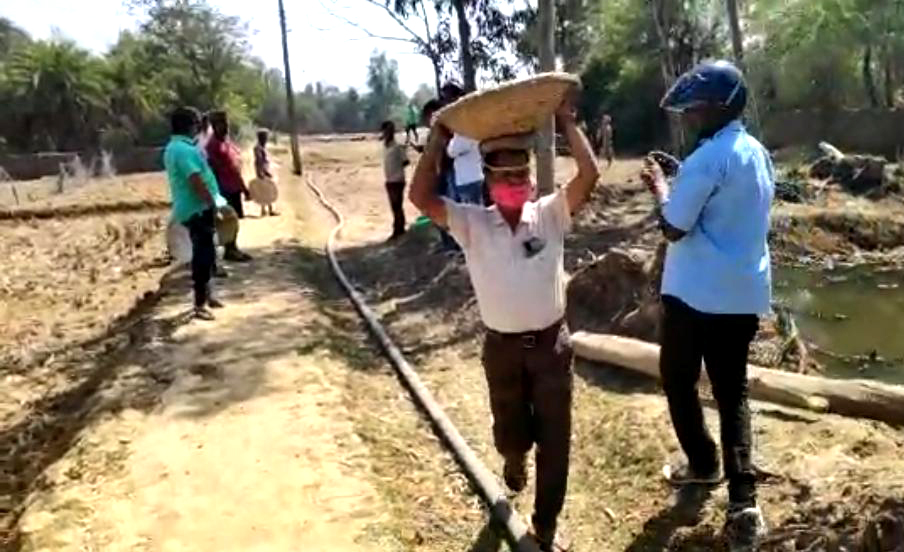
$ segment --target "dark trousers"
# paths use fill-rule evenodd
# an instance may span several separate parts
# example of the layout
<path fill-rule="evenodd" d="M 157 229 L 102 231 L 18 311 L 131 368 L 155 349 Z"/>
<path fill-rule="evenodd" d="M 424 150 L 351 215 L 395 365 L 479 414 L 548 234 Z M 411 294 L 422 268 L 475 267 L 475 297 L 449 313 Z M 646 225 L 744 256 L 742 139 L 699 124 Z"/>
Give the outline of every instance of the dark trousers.
<path fill-rule="evenodd" d="M 555 531 L 557 517 L 562 509 L 566 493 L 569 464 L 573 375 L 572 368 L 573 353 L 567 326 L 563 323 L 558 323 L 544 330 L 522 334 L 504 334 L 492 331 L 487 331 L 482 358 L 489 390 L 495 446 L 500 454 L 506 459 L 523 457 L 536 443 L 536 492 L 532 522 L 539 531 Z"/>
<path fill-rule="evenodd" d="M 749 347 L 757 331 L 759 318 L 755 315 L 713 314 L 699 312 L 675 297 L 662 296 L 664 311 L 661 340 L 660 372 L 676 434 L 693 470 L 706 474 L 718 467 L 717 448 L 705 425 L 697 388 L 702 359 L 705 364 L 720 417 L 723 468 L 729 483 L 729 499 L 733 504 L 750 505 L 755 504 L 755 476 L 751 459 L 751 419 L 748 397 L 747 366 Z"/>
<path fill-rule="evenodd" d="M 403 205 L 405 181 L 399 182 L 388 182 L 385 184 L 393 217 L 393 237 L 399 236 L 405 232 L 406 223 Z"/>
<path fill-rule="evenodd" d="M 195 307 L 205 306 L 211 296 L 210 283 L 211 277 L 215 267 L 216 253 L 214 242 L 215 224 L 214 208 L 210 208 L 191 217 L 183 224 L 188 228 L 192 244 L 192 255 L 191 268 L 195 301 Z"/>
<path fill-rule="evenodd" d="M 406 133 L 406 141 L 411 141 L 411 135 L 413 134 L 414 138 L 414 142 L 417 143 L 418 139 L 417 124 L 408 124 L 405 129 Z"/>
<path fill-rule="evenodd" d="M 240 219 L 245 217 L 244 216 L 243 202 L 242 192 L 221 192 L 221 194 L 228 204 L 229 206 L 233 208 Z"/>

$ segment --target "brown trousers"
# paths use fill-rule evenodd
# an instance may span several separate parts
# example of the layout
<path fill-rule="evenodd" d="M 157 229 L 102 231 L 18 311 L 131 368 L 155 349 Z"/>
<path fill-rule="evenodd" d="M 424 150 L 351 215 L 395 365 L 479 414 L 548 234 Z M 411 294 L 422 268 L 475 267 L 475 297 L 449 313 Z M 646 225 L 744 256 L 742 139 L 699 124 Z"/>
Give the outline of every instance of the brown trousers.
<path fill-rule="evenodd" d="M 557 517 L 562 510 L 566 493 L 569 465 L 573 376 L 572 367 L 573 355 L 567 326 L 562 321 L 544 330 L 519 334 L 504 334 L 490 330 L 487 331 L 482 358 L 488 384 L 493 421 L 493 432 L 496 449 L 505 458 L 515 458 L 525 455 L 536 443 L 536 492 L 532 522 L 538 530 L 555 531 Z"/>

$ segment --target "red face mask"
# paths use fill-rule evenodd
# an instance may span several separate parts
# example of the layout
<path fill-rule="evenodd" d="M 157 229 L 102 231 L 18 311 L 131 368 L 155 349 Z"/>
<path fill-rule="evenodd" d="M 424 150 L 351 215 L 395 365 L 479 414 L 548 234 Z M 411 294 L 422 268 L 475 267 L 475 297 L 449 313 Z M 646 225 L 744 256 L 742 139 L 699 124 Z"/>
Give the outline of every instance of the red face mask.
<path fill-rule="evenodd" d="M 502 180 L 491 185 L 490 190 L 490 195 L 493 200 L 500 208 L 508 210 L 516 210 L 522 208 L 525 203 L 529 200 L 532 190 L 531 184 L 529 179 Z"/>

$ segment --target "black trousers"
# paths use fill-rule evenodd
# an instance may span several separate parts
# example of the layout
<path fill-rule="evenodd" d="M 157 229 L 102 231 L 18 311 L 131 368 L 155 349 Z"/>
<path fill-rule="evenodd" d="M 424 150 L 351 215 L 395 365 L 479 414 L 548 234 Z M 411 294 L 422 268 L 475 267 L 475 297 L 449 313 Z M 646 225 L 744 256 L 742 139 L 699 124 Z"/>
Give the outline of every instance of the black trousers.
<path fill-rule="evenodd" d="M 185 220 L 184 225 L 188 228 L 192 244 L 192 257 L 191 266 L 194 294 L 195 306 L 200 307 L 206 305 L 211 295 L 210 282 L 215 267 L 216 253 L 214 241 L 215 225 L 214 208 L 210 208 Z"/>
<path fill-rule="evenodd" d="M 235 211 L 239 219 L 244 218 L 243 199 L 243 195 L 241 191 L 236 192 L 221 192 L 221 194 L 227 202 Z"/>
<path fill-rule="evenodd" d="M 406 224 L 403 204 L 404 198 L 405 181 L 400 182 L 388 182 L 385 184 L 388 197 L 393 216 L 393 237 L 398 236 L 404 233 Z"/>
<path fill-rule="evenodd" d="M 751 420 L 748 397 L 747 362 L 749 347 L 758 329 L 758 316 L 750 314 L 710 314 L 697 311 L 675 297 L 662 296 L 664 311 L 661 339 L 660 371 L 675 432 L 693 470 L 706 474 L 718 467 L 717 448 L 705 425 L 697 389 L 702 359 L 705 364 L 720 417 L 723 468 L 729 483 L 729 499 L 732 504 L 755 505 L 755 476 L 751 459 Z"/>

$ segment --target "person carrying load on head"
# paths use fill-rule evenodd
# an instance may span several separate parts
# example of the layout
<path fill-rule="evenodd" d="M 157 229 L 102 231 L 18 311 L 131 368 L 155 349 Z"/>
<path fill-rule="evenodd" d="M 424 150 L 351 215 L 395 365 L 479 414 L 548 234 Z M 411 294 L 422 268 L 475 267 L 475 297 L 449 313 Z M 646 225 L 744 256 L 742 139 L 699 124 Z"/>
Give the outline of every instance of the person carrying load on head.
<path fill-rule="evenodd" d="M 599 176 L 597 164 L 587 139 L 578 128 L 570 99 L 565 99 L 556 112 L 559 128 L 567 137 L 578 170 L 576 175 L 563 189 L 534 200 L 529 156 L 535 140 L 531 134 L 479 137 L 485 182 L 496 205 L 489 207 L 460 203 L 438 195 L 435 184 L 439 162 L 455 130 L 444 127 L 442 117 L 432 128 L 426 149 L 416 168 L 409 197 L 414 205 L 453 235 L 462 247 L 483 323 L 486 328 L 482 359 L 489 390 L 495 446 L 504 459 L 504 482 L 515 493 L 527 486 L 526 454 L 536 445 L 536 492 L 532 522 L 532 533 L 543 551 L 568 550 L 567 541 L 557 529 L 557 519 L 563 507 L 566 493 L 570 451 L 573 353 L 565 320 L 565 275 L 563 265 L 564 239 L 571 226 L 573 216 L 586 202 Z M 482 92 L 462 99 L 456 106 L 464 116 L 479 103 L 494 101 Z M 570 76 L 546 105 L 554 106 L 576 82 Z M 503 86 L 514 92 L 531 90 L 530 81 Z M 547 111 L 537 122 L 552 114 Z"/>
<path fill-rule="evenodd" d="M 265 129 L 261 129 L 257 131 L 257 142 L 253 148 L 254 162 L 256 180 L 268 183 L 272 186 L 274 177 L 270 169 L 270 164 L 269 155 L 266 147 L 269 137 L 269 132 Z M 261 218 L 267 215 L 272 216 L 276 216 L 279 214 L 273 210 L 273 203 L 265 203 L 261 202 Z M 255 193 L 253 183 L 249 187 L 253 197 Z M 259 201 L 261 198 L 252 198 Z"/>
<path fill-rule="evenodd" d="M 652 192 L 659 211 L 662 230 L 668 241 L 661 291 L 663 308 L 660 370 L 674 428 L 689 465 L 670 478 L 677 484 L 715 485 L 721 481 L 717 446 L 706 429 L 697 390 L 702 360 L 705 364 L 720 417 L 722 462 L 728 482 L 729 505 L 725 531 L 731 551 L 754 550 L 766 526 L 756 500 L 754 467 L 751 458 L 751 418 L 748 400 L 747 361 L 749 347 L 758 329 L 758 317 L 771 311 L 771 269 L 767 239 L 774 184 L 773 166 L 768 151 L 746 131 L 741 119 L 748 96 L 742 73 L 728 61 L 702 63 L 680 77 L 662 100 L 662 108 L 679 113 L 698 136 L 696 148 L 680 166 L 670 186 L 658 164 L 649 157 L 640 176 Z"/>

